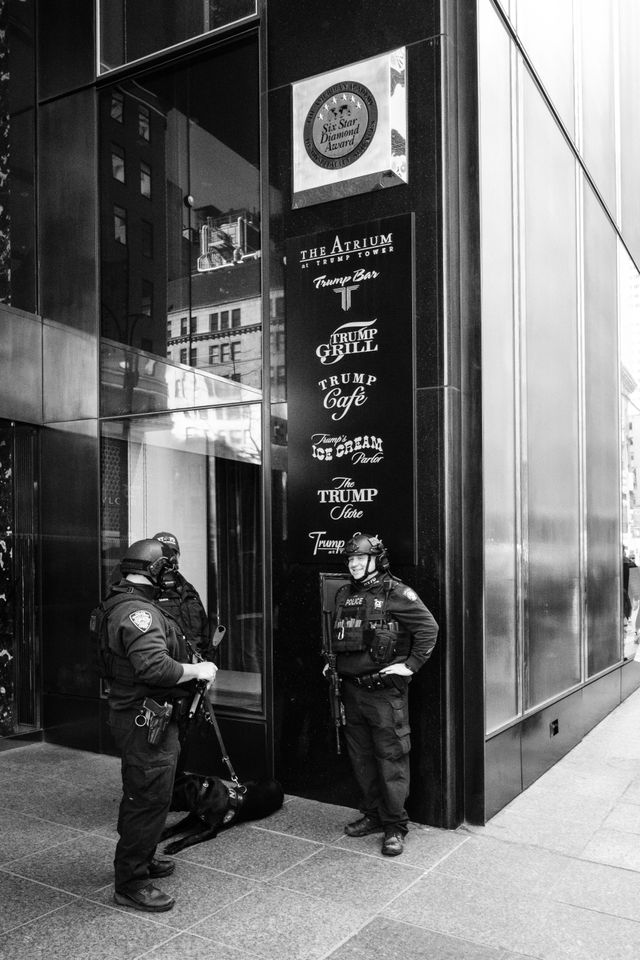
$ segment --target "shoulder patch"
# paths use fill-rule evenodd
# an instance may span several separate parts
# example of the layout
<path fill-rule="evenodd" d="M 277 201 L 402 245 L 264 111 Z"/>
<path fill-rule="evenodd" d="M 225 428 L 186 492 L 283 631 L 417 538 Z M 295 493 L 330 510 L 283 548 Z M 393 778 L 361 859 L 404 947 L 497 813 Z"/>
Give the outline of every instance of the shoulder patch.
<path fill-rule="evenodd" d="M 147 631 L 150 627 L 152 622 L 152 615 L 146 610 L 136 610 L 129 615 L 129 618 L 134 625 L 143 633 Z"/>
<path fill-rule="evenodd" d="M 410 588 L 404 588 L 403 595 L 410 601 L 414 602 L 418 600 L 418 596 L 415 591 Z"/>

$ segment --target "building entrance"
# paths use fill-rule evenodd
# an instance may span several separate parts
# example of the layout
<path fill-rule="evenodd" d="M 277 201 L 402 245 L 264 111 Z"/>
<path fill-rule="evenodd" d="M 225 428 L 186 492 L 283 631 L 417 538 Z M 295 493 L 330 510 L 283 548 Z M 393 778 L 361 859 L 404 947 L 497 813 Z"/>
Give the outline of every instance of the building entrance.
<path fill-rule="evenodd" d="M 38 693 L 38 667 L 39 655 L 37 551 L 38 516 L 37 494 L 38 488 L 38 434 L 36 428 L 0 419 L 0 739 L 28 735 L 40 728 L 40 709 Z"/>

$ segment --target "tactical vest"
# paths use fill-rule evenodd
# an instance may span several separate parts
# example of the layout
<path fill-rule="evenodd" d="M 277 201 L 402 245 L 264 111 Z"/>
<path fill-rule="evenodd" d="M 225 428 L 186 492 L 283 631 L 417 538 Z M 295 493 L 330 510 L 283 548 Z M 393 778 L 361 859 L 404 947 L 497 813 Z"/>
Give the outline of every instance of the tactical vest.
<path fill-rule="evenodd" d="M 93 642 L 97 648 L 100 675 L 108 681 L 115 681 L 132 687 L 137 683 L 133 669 L 129 660 L 123 652 L 113 648 L 109 640 L 108 621 L 113 609 L 122 603 L 134 599 L 132 595 L 133 591 L 117 593 L 102 601 L 92 612 L 90 618 L 90 634 Z M 165 618 L 173 623 L 179 643 L 179 656 L 181 661 L 188 662 L 185 639 L 177 624 L 171 616 L 163 611 L 159 611 Z"/>
<path fill-rule="evenodd" d="M 387 613 L 387 606 L 391 585 L 384 584 L 384 599 L 380 606 L 380 597 L 369 591 L 353 594 L 348 593 L 349 587 L 341 588 L 336 597 L 336 613 L 333 625 L 332 642 L 332 652 L 338 654 L 368 652 L 374 663 L 381 665 L 389 664 L 399 657 L 408 655 L 410 647 L 410 638 L 408 634 L 393 617 Z"/>

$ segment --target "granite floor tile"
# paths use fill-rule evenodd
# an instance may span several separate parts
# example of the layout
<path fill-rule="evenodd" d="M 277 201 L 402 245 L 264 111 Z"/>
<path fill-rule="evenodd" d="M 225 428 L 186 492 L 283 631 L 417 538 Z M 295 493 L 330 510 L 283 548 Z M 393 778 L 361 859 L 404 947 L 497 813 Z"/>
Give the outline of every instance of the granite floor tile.
<path fill-rule="evenodd" d="M 497 896 L 490 883 L 483 885 L 457 878 L 429 874 L 387 908 L 383 914 L 397 920 L 403 920 L 453 937 L 468 938 L 472 932 L 473 940 L 505 951 L 552 960 L 635 960 L 640 953 L 640 924 L 633 921 L 611 917 L 600 913 L 538 898 L 521 896 Z"/>
<path fill-rule="evenodd" d="M 296 837 L 319 842 L 330 842 L 344 836 L 344 825 L 359 815 L 357 811 L 343 806 L 321 803 L 301 798 L 291 798 L 284 804 L 283 808 L 255 826 L 281 832 Z"/>
<path fill-rule="evenodd" d="M 556 820 L 568 820 L 575 823 L 585 822 L 599 827 L 618 800 L 613 798 L 606 800 L 601 797 L 588 797 L 581 793 L 558 787 L 551 789 L 534 785 L 517 797 L 499 813 L 512 813 L 518 816 Z"/>
<path fill-rule="evenodd" d="M 11 862 L 2 868 L 6 871 L 47 885 L 57 889 L 80 895 L 85 895 L 113 881 L 113 861 L 115 846 L 111 841 L 95 836 L 84 835 L 73 840 L 68 840 L 54 847 Z"/>
<path fill-rule="evenodd" d="M 0 960 L 133 960 L 149 949 L 163 942 L 173 935 L 173 931 L 157 920 L 149 920 L 145 915 L 125 916 L 121 913 L 81 899 L 49 914 L 39 920 L 26 923 L 5 934 L 0 942 Z"/>
<path fill-rule="evenodd" d="M 398 863 L 418 867 L 423 871 L 431 868 L 465 842 L 468 838 L 466 833 L 439 829 L 411 823 L 405 843 L 404 852 Z M 358 853 L 364 853 L 382 858 L 385 862 L 389 862 L 388 858 L 382 854 L 381 850 L 383 838 L 383 834 L 373 834 L 363 838 L 350 838 L 345 835 L 334 841 L 332 846 Z"/>
<path fill-rule="evenodd" d="M 581 859 L 594 861 L 630 870 L 640 872 L 640 843 L 635 835 L 616 830 L 600 829 L 594 835 L 581 854 Z"/>
<path fill-rule="evenodd" d="M 424 873 L 420 869 L 399 864 L 395 859 L 369 856 L 331 847 L 324 847 L 313 857 L 298 865 L 290 868 L 278 875 L 274 883 L 290 890 L 319 898 L 341 908 L 346 905 L 361 908 L 371 914 L 378 910 L 417 880 Z"/>
<path fill-rule="evenodd" d="M 622 801 L 629 803 L 640 804 L 640 776 L 631 782 L 622 796 Z"/>
<path fill-rule="evenodd" d="M 495 839 L 489 835 L 469 837 L 468 842 L 458 847 L 434 868 L 430 876 L 436 877 L 442 874 L 453 877 L 459 877 L 478 884 L 490 883 L 493 890 L 503 896 L 513 893 L 543 898 L 550 895 L 558 876 L 569 865 L 575 861 L 560 854 L 537 847 L 528 847 Z"/>
<path fill-rule="evenodd" d="M 17 772 L 28 773 L 37 767 L 39 778 L 50 777 L 76 783 L 81 786 L 94 788 L 99 791 L 120 783 L 120 761 L 116 757 L 73 750 L 53 744 L 39 743 L 9 751 L 3 759 L 3 764 Z"/>
<path fill-rule="evenodd" d="M 559 873 L 550 892 L 550 898 L 566 903 L 640 922 L 640 874 L 608 865 L 574 859 L 569 859 Z"/>
<path fill-rule="evenodd" d="M 189 933 L 178 933 L 162 944 L 141 955 L 140 960 L 218 960 L 260 960 L 258 954 L 226 944 L 217 943 L 204 937 Z"/>
<path fill-rule="evenodd" d="M 584 796 L 588 798 L 615 801 L 623 794 L 635 777 L 633 772 L 611 766 L 606 767 L 601 763 L 595 764 L 592 758 L 586 758 L 579 763 L 569 761 L 569 758 L 564 758 L 530 786 L 527 791 L 548 790 L 566 791 L 573 796 Z"/>
<path fill-rule="evenodd" d="M 0 865 L 70 840 L 83 836 L 82 832 L 18 813 L 4 810 L 0 823 Z"/>
<path fill-rule="evenodd" d="M 27 879 L 9 874 L 0 870 L 0 934 L 29 921 L 43 916 L 51 911 L 71 902 L 75 899 L 72 895 L 61 891 L 50 889 Z"/>
<path fill-rule="evenodd" d="M 311 841 L 290 837 L 278 833 L 257 829 L 247 824 L 237 826 L 222 832 L 216 838 L 189 848 L 177 854 L 176 859 L 211 867 L 236 875 L 253 879 L 265 880 L 275 876 L 287 868 L 304 860 L 322 849 L 322 845 Z"/>
<path fill-rule="evenodd" d="M 2 797 L 3 808 L 78 829 L 93 830 L 108 829 L 116 822 L 121 792 L 99 788 L 87 788 L 74 783 L 54 778 L 39 779 L 22 777 L 15 781 L 15 788 Z"/>
<path fill-rule="evenodd" d="M 602 824 L 602 828 L 617 830 L 637 836 L 640 836 L 640 805 L 621 801 L 614 806 L 605 819 Z"/>
<path fill-rule="evenodd" d="M 234 876 L 194 864 L 178 863 L 175 871 L 171 876 L 155 881 L 156 885 L 176 900 L 175 908 L 162 915 L 162 922 L 177 929 L 184 930 L 214 913 L 222 907 L 252 895 L 259 885 L 257 882 Z M 132 909 L 115 904 L 113 897 L 114 889 L 112 883 L 87 896 L 98 902 L 130 914 Z"/>
<path fill-rule="evenodd" d="M 569 820 L 555 820 L 551 818 L 534 818 L 520 815 L 511 810 L 499 813 L 487 823 L 482 833 L 503 840 L 520 844 L 537 846 L 568 855 L 579 856 L 592 838 L 599 825 L 586 822 L 577 822 Z"/>
<path fill-rule="evenodd" d="M 338 911 L 333 905 L 313 897 L 289 891 L 273 885 L 263 885 L 251 897 L 224 908 L 192 928 L 191 932 L 248 952 L 266 960 L 320 960 L 361 928 L 370 916 L 346 904 Z"/>
<path fill-rule="evenodd" d="M 500 949 L 474 943 L 469 940 L 447 936 L 409 924 L 382 917 L 375 919 L 331 954 L 331 960 L 415 960 L 487 960 L 504 960 L 504 952 Z"/>

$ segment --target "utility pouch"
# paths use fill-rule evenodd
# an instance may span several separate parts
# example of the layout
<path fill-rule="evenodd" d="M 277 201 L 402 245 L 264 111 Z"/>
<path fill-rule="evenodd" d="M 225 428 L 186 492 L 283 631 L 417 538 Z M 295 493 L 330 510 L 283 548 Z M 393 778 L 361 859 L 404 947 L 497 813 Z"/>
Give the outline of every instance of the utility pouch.
<path fill-rule="evenodd" d="M 391 663 L 396 655 L 397 643 L 397 634 L 386 627 L 381 627 L 371 631 L 371 637 L 369 643 L 369 653 L 373 661 L 377 664 L 387 664 Z"/>
<path fill-rule="evenodd" d="M 150 745 L 156 746 L 160 743 L 169 724 L 173 711 L 173 705 L 165 702 L 164 706 L 159 704 L 151 698 L 147 697 L 143 702 L 141 712 L 136 716 L 135 720 L 136 726 L 147 726 L 147 740 Z"/>

